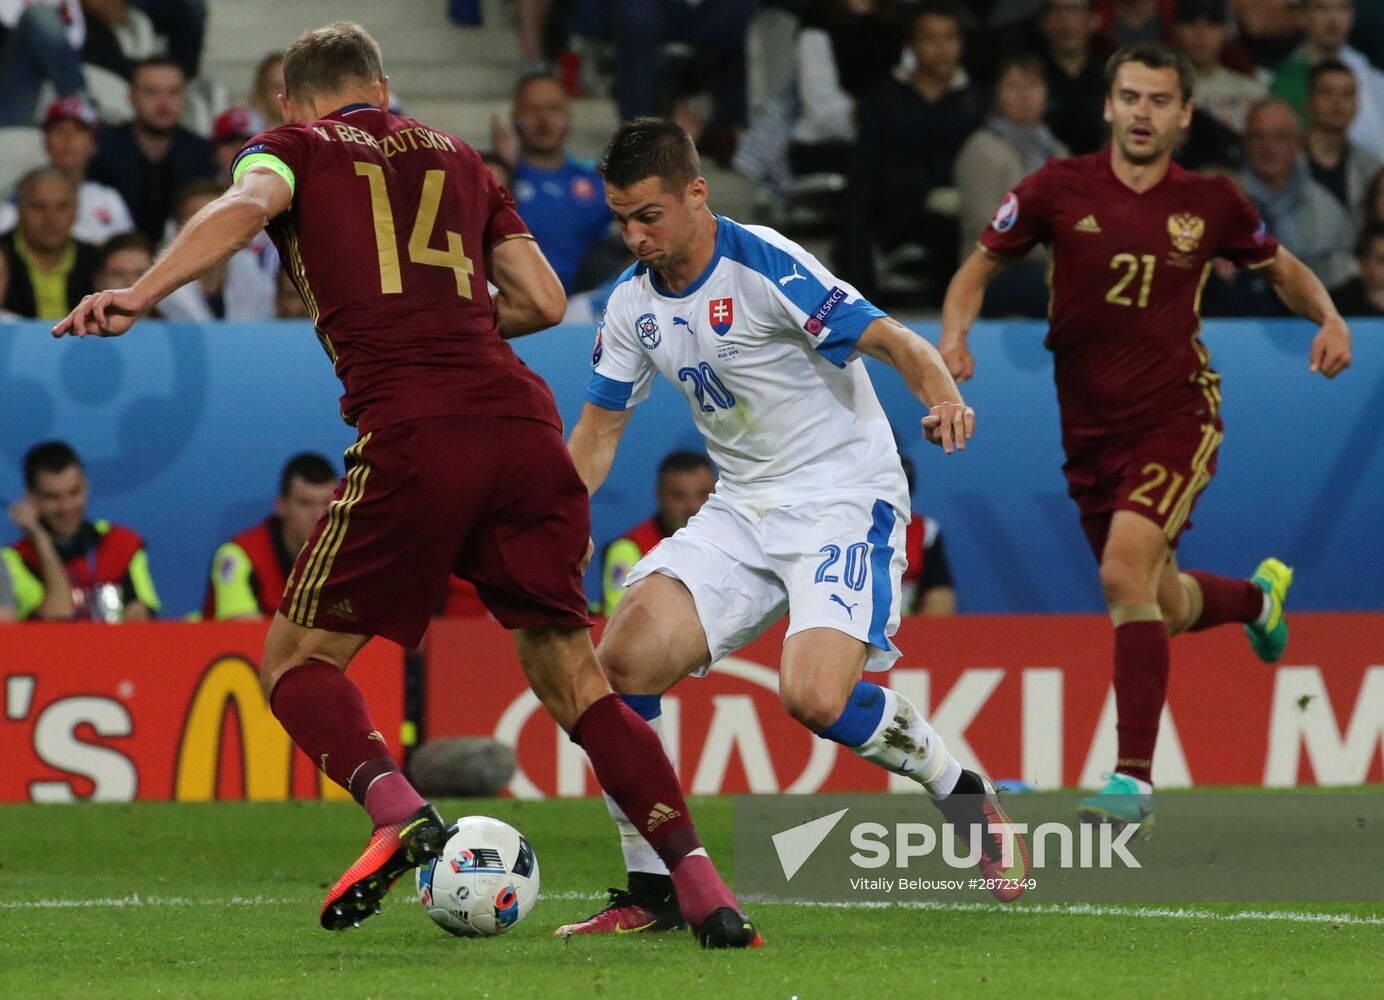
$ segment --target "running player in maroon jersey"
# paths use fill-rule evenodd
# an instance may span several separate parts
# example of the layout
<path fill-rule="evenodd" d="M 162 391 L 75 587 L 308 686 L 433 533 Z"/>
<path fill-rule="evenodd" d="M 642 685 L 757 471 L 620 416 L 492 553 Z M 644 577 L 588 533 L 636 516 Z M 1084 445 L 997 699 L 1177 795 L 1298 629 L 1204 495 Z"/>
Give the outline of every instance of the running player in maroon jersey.
<path fill-rule="evenodd" d="M 1118 759 L 1106 789 L 1081 803 L 1085 819 L 1118 823 L 1152 821 L 1151 766 L 1169 668 L 1169 634 L 1243 622 L 1257 656 L 1270 664 L 1281 658 L 1288 636 L 1282 606 L 1293 574 L 1277 559 L 1265 559 L 1250 581 L 1179 570 L 1174 552 L 1200 494 L 1213 477 L 1221 436 L 1219 378 L 1199 337 L 1201 295 L 1217 256 L 1248 268 L 1262 268 L 1288 308 L 1320 326 L 1310 350 L 1310 370 L 1333 378 L 1350 364 L 1350 334 L 1318 278 L 1268 234 L 1255 209 L 1230 181 L 1181 170 L 1170 158 L 1191 118 L 1193 71 L 1185 56 L 1151 43 L 1117 52 L 1107 67 L 1106 119 L 1114 132 L 1110 150 L 1045 165 L 1011 193 L 948 289 L 939 349 L 959 382 L 975 371 L 966 340 L 989 281 L 1041 241 L 1050 248 L 1050 332 L 1067 462 L 1063 468 L 1085 532 L 1100 565 L 1100 580 L 1115 629 L 1114 676 L 1118 722 Z"/>
<path fill-rule="evenodd" d="M 366 851 L 329 892 L 320 915 L 325 929 L 343 929 L 373 914 L 394 879 L 442 849 L 445 825 L 400 772 L 344 669 L 373 635 L 415 647 L 446 590 L 449 572 L 472 582 L 493 616 L 516 633 L 520 658 L 533 689 L 559 724 L 586 750 L 599 781 L 630 816 L 654 818 L 640 827 L 672 872 L 685 917 L 703 945 L 743 947 L 758 939 L 702 847 L 671 766 L 654 731 L 611 692 L 591 649 L 582 577 L 590 537 L 588 495 L 569 458 L 552 393 L 504 341 L 557 323 L 566 307 L 560 283 L 476 152 L 458 139 L 387 111 L 388 89 L 376 43 L 359 25 L 341 23 L 306 33 L 284 58 L 284 126 L 253 138 L 235 161 L 233 187 L 186 226 L 160 261 L 132 287 L 89 295 L 53 333 L 121 335 L 172 290 L 225 260 L 267 224 L 345 389 L 340 412 L 360 433 L 346 455 L 346 478 L 297 560 L 268 636 L 260 677 L 274 713 L 301 749 L 367 809 L 375 828 Z"/>

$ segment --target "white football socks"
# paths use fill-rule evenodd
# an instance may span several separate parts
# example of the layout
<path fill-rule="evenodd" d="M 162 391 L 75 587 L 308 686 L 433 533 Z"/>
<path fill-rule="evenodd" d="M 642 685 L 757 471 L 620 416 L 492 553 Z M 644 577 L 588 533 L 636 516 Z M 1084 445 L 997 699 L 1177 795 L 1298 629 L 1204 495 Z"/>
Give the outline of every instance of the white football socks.
<path fill-rule="evenodd" d="M 888 688 L 881 687 L 885 700 L 883 715 L 874 733 L 865 743 L 850 749 L 859 756 L 893 773 L 906 776 L 924 786 L 934 798 L 943 799 L 955 788 L 962 771 L 961 765 L 947 750 L 942 739 L 909 700 Z"/>
<path fill-rule="evenodd" d="M 669 871 L 657 853 L 640 832 L 628 819 L 614 799 L 603 791 L 603 797 L 610 815 L 615 821 L 620 834 L 621 848 L 627 871 L 668 876 Z M 661 715 L 647 720 L 662 742 L 664 734 Z"/>
<path fill-rule="evenodd" d="M 1267 625 L 1271 617 L 1273 606 L 1271 597 L 1269 593 L 1265 592 L 1263 596 L 1263 603 L 1262 610 L 1259 616 L 1253 624 L 1261 628 Z"/>

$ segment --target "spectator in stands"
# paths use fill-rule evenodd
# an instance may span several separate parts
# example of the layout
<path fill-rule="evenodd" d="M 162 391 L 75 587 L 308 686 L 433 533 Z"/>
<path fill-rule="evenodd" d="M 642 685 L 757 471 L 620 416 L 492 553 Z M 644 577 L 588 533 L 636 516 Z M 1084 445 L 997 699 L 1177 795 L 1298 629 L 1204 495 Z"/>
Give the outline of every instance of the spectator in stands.
<path fill-rule="evenodd" d="M 41 167 L 26 173 L 17 185 L 18 223 L 14 230 L 0 238 L 0 251 L 6 256 L 10 274 L 9 288 L 3 304 L 5 308 L 26 318 L 59 319 L 73 308 L 83 296 L 93 291 L 92 281 L 97 248 L 75 239 L 72 234 L 77 212 L 78 188 L 67 174 L 53 167 Z"/>
<path fill-rule="evenodd" d="M 889 80 L 860 104 L 857 142 L 853 150 L 840 255 L 842 275 L 869 293 L 875 288 L 874 243 L 887 252 L 906 244 L 922 244 L 927 252 L 926 277 L 940 288 L 955 266 L 957 221 L 928 202 L 933 193 L 952 186 L 953 166 L 962 145 L 981 123 L 983 111 L 978 93 L 968 86 L 961 63 L 963 45 L 959 9 L 945 0 L 927 0 L 915 7 L 907 39 L 915 69 L 906 81 Z"/>
<path fill-rule="evenodd" d="M 22 460 L 26 496 L 9 507 L 9 516 L 24 536 L 13 545 L 0 551 L 14 584 L 19 619 L 61 620 L 86 619 L 102 621 L 147 620 L 160 609 L 142 539 L 134 531 L 102 520 L 87 520 L 89 485 L 80 459 L 66 442 L 49 441 L 33 446 Z"/>
<path fill-rule="evenodd" d="M 1313 179 L 1302 149 L 1301 129 L 1291 106 L 1285 101 L 1270 98 L 1252 108 L 1247 122 L 1246 145 L 1247 168 L 1240 183 L 1260 212 L 1269 231 L 1319 276 L 1328 289 L 1345 283 L 1353 274 L 1352 247 L 1354 243 L 1352 223 L 1346 210 L 1327 189 Z"/>
<path fill-rule="evenodd" d="M 131 212 L 136 226 L 155 246 L 162 242 L 165 225 L 172 212 L 174 195 L 195 180 L 215 177 L 216 169 L 210 142 L 178 125 L 185 88 L 183 71 L 169 58 L 150 58 L 136 65 L 129 94 L 134 117 L 130 123 L 103 131 L 92 167 L 93 178 L 119 190 Z"/>
<path fill-rule="evenodd" d="M 964 143 L 955 165 L 956 184 L 960 194 L 960 255 L 962 259 L 971 252 L 978 237 L 990 222 L 1006 194 L 1050 159 L 1070 155 L 1044 122 L 1048 89 L 1043 64 L 1034 54 L 1022 53 L 1009 56 L 1001 65 L 995 93 L 995 107 L 988 120 Z M 1021 264 L 1008 268 L 987 291 L 986 316 L 1026 316 L 1041 319 L 1047 312 L 1046 253 L 1040 246 Z"/>
<path fill-rule="evenodd" d="M 284 123 L 278 102 L 278 96 L 284 91 L 283 68 L 284 53 L 276 51 L 264 56 L 256 68 L 253 85 L 248 100 L 250 131 L 248 137 L 275 128 Z"/>
<path fill-rule="evenodd" d="M 12 579 L 5 559 L 0 558 L 0 624 L 13 623 L 17 617 L 15 598 Z"/>
<path fill-rule="evenodd" d="M 1278 67 L 1297 45 L 1301 35 L 1296 10 L 1299 0 L 1232 0 L 1240 39 L 1257 65 L 1271 69 Z"/>
<path fill-rule="evenodd" d="M 159 34 L 167 39 L 167 57 L 181 69 L 185 79 L 192 80 L 199 76 L 207 16 L 207 0 L 128 0 L 131 5 L 143 11 L 153 23 Z"/>
<path fill-rule="evenodd" d="M 514 183 L 514 173 L 512 165 L 495 152 L 485 151 L 480 154 L 482 161 L 487 167 L 496 183 L 508 191 L 512 191 Z"/>
<path fill-rule="evenodd" d="M 884 84 L 900 61 L 903 41 L 895 21 L 880 0 L 826 0 L 820 12 L 807 17 L 797 39 L 796 66 L 797 97 L 801 110 L 793 126 L 790 153 L 793 173 L 799 175 L 822 172 L 841 174 L 847 171 L 851 143 L 855 140 L 858 101 Z"/>
<path fill-rule="evenodd" d="M 277 280 L 280 265 L 279 256 L 262 231 L 223 265 L 211 269 L 196 280 L 180 287 L 161 301 L 159 307 L 165 319 L 190 322 L 203 322 L 215 319 L 239 321 L 258 321 L 274 318 Z M 225 191 L 224 187 L 218 180 L 206 179 L 191 183 L 179 193 L 175 203 L 174 220 L 178 229 Z"/>
<path fill-rule="evenodd" d="M 1333 289 L 1332 296 L 1338 310 L 1344 316 L 1384 317 L 1384 226 L 1375 225 L 1366 229 L 1357 244 L 1356 251 L 1358 275 L 1343 286 Z"/>
<path fill-rule="evenodd" d="M 1227 43 L 1227 0 L 1178 0 L 1174 35 L 1177 46 L 1186 52 L 1196 70 L 1194 94 L 1197 108 L 1206 112 L 1237 135 L 1243 135 L 1249 109 L 1267 95 L 1267 86 L 1256 77 L 1233 71 L 1221 61 L 1221 54 Z"/>
<path fill-rule="evenodd" d="M 1048 124 L 1056 136 L 1076 155 L 1094 152 L 1105 144 L 1105 128 L 1103 124 L 1105 59 L 1112 53 L 1108 44 L 1099 34 L 1101 20 L 1088 0 L 1043 0 L 1039 22 L 1042 43 L 1039 54 L 1044 61 L 1048 83 Z"/>
<path fill-rule="evenodd" d="M 251 112 L 245 108 L 232 106 L 216 118 L 212 131 L 213 156 L 215 161 L 218 181 L 226 188 L 232 184 L 231 169 L 237 156 L 248 140 L 261 130 L 255 128 Z"/>
<path fill-rule="evenodd" d="M 149 17 L 123 0 L 82 0 L 82 5 L 88 17 L 86 37 L 81 53 L 82 63 L 101 67 L 128 81 L 139 61 L 158 54 L 163 48 Z"/>
<path fill-rule="evenodd" d="M 699 59 L 714 64 L 713 120 L 727 127 L 744 127 L 746 116 L 746 62 L 745 41 L 750 23 L 758 6 L 757 0 L 610 0 L 610 15 L 615 53 L 614 92 L 621 120 L 659 113 L 660 87 L 665 77 L 666 47 L 674 42 L 690 47 Z"/>
<path fill-rule="evenodd" d="M 1354 0 L 1304 0 L 1302 7 L 1306 39 L 1302 46 L 1281 66 L 1270 89 L 1273 95 L 1287 101 L 1305 122 L 1306 117 L 1311 67 L 1330 58 L 1342 62 L 1355 74 L 1358 84 L 1358 113 L 1349 133 L 1350 140 L 1384 158 L 1384 73 L 1372 65 L 1365 55 L 1347 44 L 1354 18 Z"/>
<path fill-rule="evenodd" d="M 957 609 L 956 590 L 939 523 L 934 519 L 914 510 L 907 528 L 905 541 L 907 566 L 901 582 L 901 612 L 905 615 L 923 615 L 937 617 L 954 615 Z M 908 483 L 910 497 L 915 489 L 916 473 L 914 463 L 905 456 L 900 456 Z"/>
<path fill-rule="evenodd" d="M 94 269 L 94 287 L 104 289 L 129 288 L 149 269 L 153 262 L 152 248 L 142 233 L 134 231 L 115 235 L 99 248 Z"/>
<path fill-rule="evenodd" d="M 658 466 L 656 496 L 657 509 L 653 517 L 632 529 L 606 546 L 602 554 L 602 613 L 609 616 L 624 595 L 624 582 L 634 565 L 662 540 L 681 528 L 697 513 L 715 489 L 716 473 L 709 459 L 699 452 L 676 451 L 667 455 Z"/>
<path fill-rule="evenodd" d="M 0 303 L 5 302 L 8 294 L 9 280 L 9 260 L 6 254 L 0 253 Z M 24 318 L 0 305 L 0 323 L 16 322 Z"/>
<path fill-rule="evenodd" d="M 1102 19 L 1102 33 L 1116 48 L 1144 41 L 1159 41 L 1172 24 L 1176 0 L 1100 0 L 1098 5 Z"/>
<path fill-rule="evenodd" d="M 81 96 L 87 89 L 79 54 L 85 38 L 85 22 L 79 0 L 0 0 L 0 26 L 5 29 L 0 55 L 0 127 L 32 125 L 43 84 L 50 82 L 60 96 Z"/>
<path fill-rule="evenodd" d="M 1334 195 L 1347 210 L 1358 232 L 1363 231 L 1365 216 L 1365 197 L 1371 183 L 1384 167 L 1384 162 L 1348 139 L 1348 132 L 1358 112 L 1358 84 L 1355 76 L 1345 64 L 1335 60 L 1326 60 L 1313 67 L 1310 75 L 1308 109 L 1309 128 L 1306 139 L 1306 153 L 1313 178 Z"/>
<path fill-rule="evenodd" d="M 340 478 L 330 461 L 320 454 L 305 452 L 294 455 L 282 468 L 273 514 L 218 547 L 213 557 L 203 607 L 204 619 L 257 619 L 272 616 L 277 609 L 296 557 L 327 510 Z"/>
<path fill-rule="evenodd" d="M 593 166 L 567 154 L 566 145 L 572 126 L 567 96 L 559 80 L 547 72 L 523 76 L 516 87 L 512 112 L 513 140 L 498 126 L 494 135 L 496 151 L 514 165 L 513 193 L 519 212 L 569 294 L 587 289 L 622 269 L 624 256 L 600 258 L 613 228 L 610 213 L 605 204 L 603 185 Z"/>
<path fill-rule="evenodd" d="M 281 268 L 276 279 L 275 316 L 280 319 L 310 319 L 311 315 L 304 302 L 301 295 L 289 276 L 286 269 Z"/>
<path fill-rule="evenodd" d="M 50 165 L 67 175 L 78 187 L 77 217 L 72 233 L 77 240 L 99 245 L 114 235 L 134 228 L 129 211 L 119 193 L 112 188 L 87 178 L 88 167 L 96 150 L 96 137 L 99 122 L 93 107 L 80 97 L 61 98 L 50 106 L 45 116 L 43 131 L 44 148 Z M 7 203 L 0 207 L 0 231 L 9 231 L 17 221 L 17 208 Z"/>

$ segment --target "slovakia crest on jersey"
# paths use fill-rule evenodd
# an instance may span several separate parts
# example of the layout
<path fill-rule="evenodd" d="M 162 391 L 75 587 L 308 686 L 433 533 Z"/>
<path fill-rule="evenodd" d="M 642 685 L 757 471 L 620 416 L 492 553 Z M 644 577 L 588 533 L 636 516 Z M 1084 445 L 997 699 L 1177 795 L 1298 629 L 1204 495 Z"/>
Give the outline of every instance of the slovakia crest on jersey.
<path fill-rule="evenodd" d="M 991 225 L 996 232 L 1004 233 L 1010 230 L 1017 223 L 1019 216 L 1019 202 L 1016 195 L 1012 192 L 1007 195 L 999 208 Z"/>
<path fill-rule="evenodd" d="M 733 299 L 729 298 L 722 299 L 711 299 L 709 305 L 709 317 L 712 329 L 719 336 L 724 336 L 732 327 L 734 318 L 733 307 Z"/>

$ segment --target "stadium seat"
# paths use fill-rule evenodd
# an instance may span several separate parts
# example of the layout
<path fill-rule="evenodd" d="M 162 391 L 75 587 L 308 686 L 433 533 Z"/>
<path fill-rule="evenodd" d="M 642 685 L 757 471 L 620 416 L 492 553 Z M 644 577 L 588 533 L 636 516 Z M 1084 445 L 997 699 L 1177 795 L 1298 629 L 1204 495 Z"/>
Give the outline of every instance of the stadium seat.
<path fill-rule="evenodd" d="M 44 164 L 47 160 L 42 145 L 42 132 L 39 128 L 19 126 L 0 128 L 0 190 L 9 191 L 20 176 L 30 169 Z"/>

